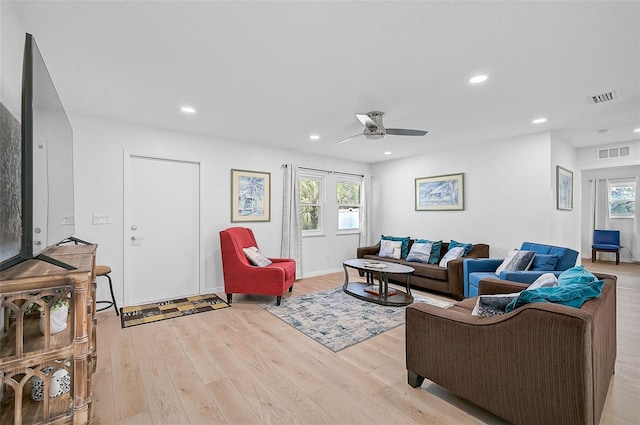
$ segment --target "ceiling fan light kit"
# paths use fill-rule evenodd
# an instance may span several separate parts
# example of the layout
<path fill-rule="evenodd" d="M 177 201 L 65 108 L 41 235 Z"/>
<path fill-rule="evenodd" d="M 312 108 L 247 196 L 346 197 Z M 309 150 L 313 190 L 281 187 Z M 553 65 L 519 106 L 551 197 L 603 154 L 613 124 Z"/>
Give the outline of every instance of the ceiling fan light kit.
<path fill-rule="evenodd" d="M 372 111 L 365 114 L 357 113 L 356 114 L 357 119 L 363 124 L 364 128 L 362 133 L 344 139 L 337 142 L 339 144 L 346 142 L 358 136 L 362 136 L 366 139 L 373 140 L 381 139 L 388 135 L 415 136 L 424 136 L 428 132 L 423 130 L 404 129 L 396 128 L 385 128 L 382 122 L 382 117 L 384 116 L 384 112 L 378 111 Z"/>

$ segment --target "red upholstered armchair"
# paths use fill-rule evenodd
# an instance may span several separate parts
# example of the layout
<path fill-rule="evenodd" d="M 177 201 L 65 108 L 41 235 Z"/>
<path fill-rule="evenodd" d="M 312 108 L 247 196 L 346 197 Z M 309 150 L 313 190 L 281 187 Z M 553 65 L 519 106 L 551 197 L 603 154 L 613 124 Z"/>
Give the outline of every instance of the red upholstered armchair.
<path fill-rule="evenodd" d="M 220 239 L 225 291 L 228 303 L 232 302 L 233 293 L 249 294 L 272 295 L 277 297 L 276 305 L 280 305 L 282 296 L 287 289 L 291 292 L 293 288 L 293 284 L 296 279 L 296 264 L 294 259 L 274 258 L 268 258 L 273 262 L 265 267 L 254 266 L 249 262 L 242 248 L 257 247 L 253 232 L 250 228 L 232 227 L 225 230 L 220 231 Z"/>

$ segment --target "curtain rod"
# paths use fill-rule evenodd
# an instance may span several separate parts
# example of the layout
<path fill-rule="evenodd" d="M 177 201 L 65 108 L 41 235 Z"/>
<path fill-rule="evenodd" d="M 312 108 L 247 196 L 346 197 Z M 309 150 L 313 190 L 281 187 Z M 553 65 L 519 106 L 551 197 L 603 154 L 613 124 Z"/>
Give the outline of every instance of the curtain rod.
<path fill-rule="evenodd" d="M 344 175 L 357 176 L 363 178 L 364 178 L 364 174 L 359 174 L 343 172 L 331 170 L 318 169 L 314 168 L 302 167 L 298 167 L 298 169 L 322 172 L 330 174 L 339 174 Z M 286 164 L 282 164 L 281 168 L 286 168 L 289 166 Z"/>

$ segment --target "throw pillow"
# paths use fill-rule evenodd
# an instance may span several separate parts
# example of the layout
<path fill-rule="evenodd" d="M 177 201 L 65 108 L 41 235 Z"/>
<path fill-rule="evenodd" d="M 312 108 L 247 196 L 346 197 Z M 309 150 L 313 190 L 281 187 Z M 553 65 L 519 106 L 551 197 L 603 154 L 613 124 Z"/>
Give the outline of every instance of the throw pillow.
<path fill-rule="evenodd" d="M 259 251 L 257 247 L 251 246 L 253 247 L 243 248 L 243 251 L 248 260 L 252 265 L 260 267 L 265 267 L 271 265 L 272 261 L 270 260 L 261 253 Z"/>
<path fill-rule="evenodd" d="M 592 282 L 598 280 L 595 275 L 586 270 L 583 265 L 579 265 L 568 269 L 561 273 L 558 278 L 558 286 L 576 283 L 587 283 Z"/>
<path fill-rule="evenodd" d="M 442 245 L 442 241 L 432 241 L 424 239 L 415 239 L 414 243 L 418 242 L 419 243 L 431 243 L 432 245 L 430 256 L 427 264 L 438 264 L 440 258 L 440 254 Z"/>
<path fill-rule="evenodd" d="M 458 242 L 452 239 L 449 244 L 448 247 L 449 250 L 456 247 L 463 247 L 464 249 L 464 255 L 462 256 L 467 256 L 473 248 L 473 244 L 468 243 L 464 243 Z"/>
<path fill-rule="evenodd" d="M 474 316 L 487 317 L 504 314 L 507 306 L 511 301 L 517 298 L 520 293 L 511 293 L 507 294 L 483 295 L 478 296 L 475 306 L 471 314 Z"/>
<path fill-rule="evenodd" d="M 540 288 L 545 287 L 553 287 L 558 285 L 558 281 L 556 277 L 553 273 L 545 273 L 536 279 L 532 284 L 527 287 L 527 290 L 531 290 Z"/>
<path fill-rule="evenodd" d="M 531 251 L 519 250 L 514 250 L 509 253 L 500 266 L 496 269 L 495 273 L 498 277 L 502 271 L 523 271 L 528 269 L 532 262 L 536 252 Z"/>
<path fill-rule="evenodd" d="M 410 237 L 397 237 L 381 235 L 381 239 L 384 240 L 399 241 L 402 243 L 401 252 L 401 258 L 406 258 L 409 252 L 409 245 Z"/>
<path fill-rule="evenodd" d="M 432 243 L 426 243 L 414 242 L 408 255 L 406 261 L 412 262 L 427 263 L 429 259 L 432 247 Z"/>
<path fill-rule="evenodd" d="M 380 252 L 379 250 L 378 256 L 388 258 L 397 259 L 401 258 L 402 241 L 395 241 L 384 239 L 381 242 Z"/>
<path fill-rule="evenodd" d="M 530 270 L 539 271 L 553 271 L 557 265 L 558 261 L 558 255 L 540 254 L 535 254 Z"/>
<path fill-rule="evenodd" d="M 447 267 L 447 263 L 452 260 L 455 259 L 460 258 L 464 256 L 465 249 L 463 246 L 459 246 L 448 250 L 448 252 L 444 255 L 439 263 L 440 268 L 441 267 Z"/>

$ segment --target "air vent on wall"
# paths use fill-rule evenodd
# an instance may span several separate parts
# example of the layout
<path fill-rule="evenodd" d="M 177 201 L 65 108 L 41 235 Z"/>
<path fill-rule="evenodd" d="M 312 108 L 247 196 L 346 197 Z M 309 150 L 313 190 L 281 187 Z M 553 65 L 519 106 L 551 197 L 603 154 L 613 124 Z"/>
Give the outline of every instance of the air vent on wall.
<path fill-rule="evenodd" d="M 626 157 L 630 156 L 630 149 L 629 145 L 624 147 L 620 147 L 603 149 L 598 149 L 598 159 L 608 159 L 620 157 Z"/>
<path fill-rule="evenodd" d="M 602 93 L 603 94 L 592 95 L 590 99 L 595 104 L 600 104 L 600 103 L 612 101 L 617 99 L 617 94 L 614 90 L 610 92 Z"/>

